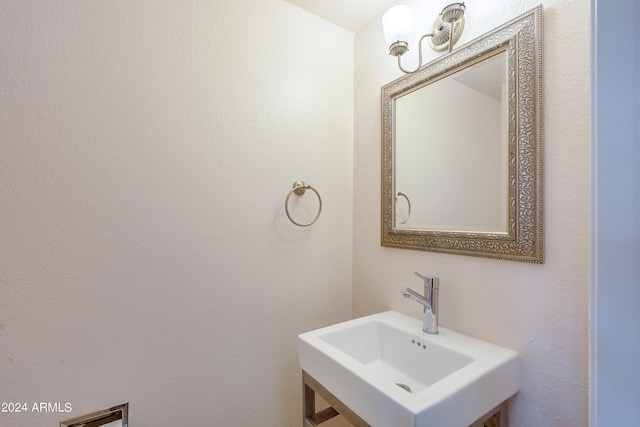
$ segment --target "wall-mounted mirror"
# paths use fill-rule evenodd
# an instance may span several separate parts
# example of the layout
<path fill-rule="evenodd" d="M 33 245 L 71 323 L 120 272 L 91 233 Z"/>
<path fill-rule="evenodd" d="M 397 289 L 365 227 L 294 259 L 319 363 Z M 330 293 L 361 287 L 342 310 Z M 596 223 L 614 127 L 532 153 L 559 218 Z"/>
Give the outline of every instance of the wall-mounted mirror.
<path fill-rule="evenodd" d="M 382 245 L 387 246 L 539 263 L 543 263 L 542 117 L 542 5 L 421 68 L 418 72 L 403 77 L 382 88 L 383 142 L 382 165 Z"/>

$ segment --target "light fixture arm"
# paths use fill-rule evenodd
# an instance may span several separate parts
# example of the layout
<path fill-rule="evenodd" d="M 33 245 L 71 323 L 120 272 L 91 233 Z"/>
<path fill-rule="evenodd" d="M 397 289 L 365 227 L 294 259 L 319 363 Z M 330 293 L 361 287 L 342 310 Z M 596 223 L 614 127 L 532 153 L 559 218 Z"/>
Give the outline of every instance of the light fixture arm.
<path fill-rule="evenodd" d="M 448 52 L 451 53 L 453 49 L 454 41 L 454 33 L 456 22 L 456 20 L 453 20 L 450 25 L 451 25 L 451 31 L 449 39 L 449 43 Z"/>
<path fill-rule="evenodd" d="M 410 71 L 403 68 L 401 64 L 401 56 L 403 55 L 397 55 L 398 65 L 401 71 L 402 71 L 407 74 L 415 73 L 417 71 L 422 67 L 422 42 L 425 38 L 429 37 L 433 37 L 433 33 L 427 33 L 420 38 L 418 45 L 418 56 L 419 60 L 418 65 L 415 69 Z"/>
<path fill-rule="evenodd" d="M 405 5 L 397 5 L 388 10 L 383 17 L 383 31 L 389 47 L 389 54 L 397 57 L 398 66 L 401 71 L 407 74 L 416 73 L 422 66 L 422 43 L 425 38 L 430 37 L 429 43 L 432 49 L 439 51 L 448 49 L 449 53 L 453 52 L 453 47 L 460 37 L 464 29 L 464 18 L 466 7 L 464 3 L 453 3 L 445 7 L 433 23 L 429 33 L 423 35 L 418 42 L 418 65 L 413 71 L 403 68 L 400 57 L 408 51 L 409 45 L 406 41 L 411 34 L 412 18 L 412 12 L 410 7 Z"/>

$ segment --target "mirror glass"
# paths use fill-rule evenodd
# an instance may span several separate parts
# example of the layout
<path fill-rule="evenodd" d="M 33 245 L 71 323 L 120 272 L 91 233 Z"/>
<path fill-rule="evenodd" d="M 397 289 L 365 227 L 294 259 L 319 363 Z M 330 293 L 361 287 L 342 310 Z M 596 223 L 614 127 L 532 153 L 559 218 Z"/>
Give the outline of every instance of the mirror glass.
<path fill-rule="evenodd" d="M 402 95 L 395 100 L 395 190 L 401 194 L 395 207 L 396 227 L 404 228 L 507 232 L 507 121 L 506 54 L 504 50 L 495 55 L 437 81 Z"/>
<path fill-rule="evenodd" d="M 381 245 L 386 246 L 539 263 L 543 263 L 543 207 L 542 168 L 543 164 L 542 99 L 542 5 L 526 13 L 409 74 L 382 87 L 382 228 Z"/>

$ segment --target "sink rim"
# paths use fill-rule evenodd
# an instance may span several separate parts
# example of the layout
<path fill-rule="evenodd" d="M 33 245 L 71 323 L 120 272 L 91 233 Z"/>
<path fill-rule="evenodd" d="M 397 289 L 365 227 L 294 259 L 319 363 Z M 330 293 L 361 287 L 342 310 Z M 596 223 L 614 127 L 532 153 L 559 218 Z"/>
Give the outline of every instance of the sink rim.
<path fill-rule="evenodd" d="M 478 341 L 474 339 L 465 346 L 463 341 L 469 337 L 454 332 L 445 328 L 442 333 L 435 336 L 424 333 L 420 327 L 415 327 L 411 321 L 407 324 L 401 322 L 403 318 L 396 318 L 396 312 L 386 312 L 391 314 L 383 316 L 381 314 L 368 316 L 317 330 L 315 335 L 322 344 L 319 344 L 320 349 L 330 353 L 336 352 L 336 357 L 347 357 L 351 360 L 344 362 L 351 366 L 353 363 L 353 369 L 366 371 L 380 378 L 386 387 L 389 380 L 395 385 L 398 385 L 394 380 L 371 368 L 368 363 L 359 359 L 330 342 L 335 334 L 348 329 L 353 329 L 374 323 L 380 324 L 427 346 L 451 351 L 458 356 L 469 360 L 465 362 L 459 367 L 418 391 L 409 393 L 418 395 L 459 371 L 474 363 L 481 363 L 487 356 L 492 358 L 493 354 L 488 355 L 477 348 L 469 349 L 470 345 L 477 345 Z M 387 317 L 393 318 L 391 323 Z M 419 382 L 416 378 L 415 382 Z"/>

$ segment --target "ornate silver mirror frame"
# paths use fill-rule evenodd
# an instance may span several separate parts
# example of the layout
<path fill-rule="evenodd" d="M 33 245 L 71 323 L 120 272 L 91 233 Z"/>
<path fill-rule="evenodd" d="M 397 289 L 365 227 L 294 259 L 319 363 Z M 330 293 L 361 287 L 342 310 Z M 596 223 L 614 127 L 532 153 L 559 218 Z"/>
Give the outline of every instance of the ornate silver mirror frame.
<path fill-rule="evenodd" d="M 382 216 L 381 245 L 385 246 L 535 263 L 543 263 L 543 85 L 542 62 L 542 4 L 528 12 L 426 65 L 417 72 L 393 81 L 382 88 Z M 506 52 L 507 82 L 507 166 L 508 170 L 507 197 L 507 223 L 505 231 L 464 231 L 399 227 L 396 221 L 395 155 L 394 132 L 395 100 L 399 97 L 493 56 L 500 52 Z"/>

